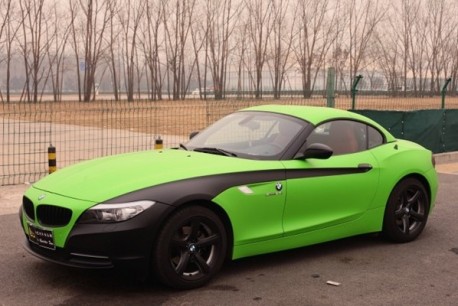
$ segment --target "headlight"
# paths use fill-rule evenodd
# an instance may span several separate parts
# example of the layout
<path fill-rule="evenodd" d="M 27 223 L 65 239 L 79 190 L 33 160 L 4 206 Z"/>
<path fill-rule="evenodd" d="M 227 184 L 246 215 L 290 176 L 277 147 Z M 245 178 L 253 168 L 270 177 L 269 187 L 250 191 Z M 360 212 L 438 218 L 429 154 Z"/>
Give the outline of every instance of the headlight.
<path fill-rule="evenodd" d="M 128 220 L 136 216 L 156 203 L 153 201 L 148 201 L 140 201 L 124 203 L 114 204 L 99 204 L 85 211 L 81 216 L 78 223 L 112 223 L 124 221 Z"/>

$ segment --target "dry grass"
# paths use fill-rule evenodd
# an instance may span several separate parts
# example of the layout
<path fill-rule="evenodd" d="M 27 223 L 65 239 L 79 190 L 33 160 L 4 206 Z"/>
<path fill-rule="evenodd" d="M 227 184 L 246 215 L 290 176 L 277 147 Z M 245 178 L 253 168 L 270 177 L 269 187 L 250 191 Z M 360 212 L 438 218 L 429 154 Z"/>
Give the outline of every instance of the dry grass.
<path fill-rule="evenodd" d="M 238 109 L 261 104 L 294 104 L 320 106 L 325 106 L 327 101 L 323 98 L 301 99 L 290 98 L 279 100 L 225 100 L 221 101 L 209 100 L 205 101 L 199 100 L 169 101 L 137 101 L 133 102 L 119 101 L 73 102 L 73 101 L 32 103 L 19 103 L 3 104 L 1 116 L 9 118 L 35 122 L 47 122 L 115 129 L 122 129 L 157 134 L 183 135 L 195 130 L 199 130 L 221 117 Z M 393 110 L 439 109 L 441 105 L 441 97 L 423 98 L 407 98 L 373 97 L 358 96 L 356 102 L 356 109 Z M 346 97 L 340 97 L 335 100 L 336 108 L 350 109 L 352 105 L 351 99 Z M 447 97 L 446 108 L 458 108 L 458 97 Z"/>
<path fill-rule="evenodd" d="M 166 147 L 176 146 L 187 139 L 190 132 L 199 130 L 221 117 L 238 109 L 261 104 L 289 104 L 325 106 L 327 101 L 321 96 L 311 99 L 301 99 L 287 98 L 279 100 L 230 100 L 216 101 L 212 100 L 158 101 L 98 101 L 89 103 L 66 101 L 62 102 L 22 103 L 0 104 L 0 119 L 3 133 L 0 143 L 3 152 L 0 157 L 0 185 L 15 184 L 26 181 L 35 181 L 47 173 L 47 148 L 51 142 L 58 150 L 58 166 L 63 167 L 80 161 L 108 155 L 139 150 L 148 150 L 154 147 L 154 138 L 161 136 Z M 442 106 L 440 97 L 428 98 L 407 98 L 371 97 L 357 96 L 356 109 L 397 110 L 438 109 Z M 347 97 L 338 97 L 334 103 L 338 109 L 351 109 L 351 99 Z M 447 97 L 446 108 L 458 108 L 458 98 Z"/>

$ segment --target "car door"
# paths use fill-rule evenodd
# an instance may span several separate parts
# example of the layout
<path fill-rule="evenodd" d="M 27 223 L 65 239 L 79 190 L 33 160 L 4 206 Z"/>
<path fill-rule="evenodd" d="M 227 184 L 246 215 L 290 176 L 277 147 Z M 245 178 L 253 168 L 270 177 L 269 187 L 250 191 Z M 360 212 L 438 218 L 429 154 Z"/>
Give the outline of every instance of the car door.
<path fill-rule="evenodd" d="M 334 153 L 329 159 L 313 159 L 284 161 L 286 172 L 286 184 L 287 192 L 283 222 L 284 234 L 289 235 L 297 234 L 315 230 L 354 220 L 358 218 L 365 213 L 372 202 L 379 183 L 379 170 L 377 161 L 369 150 L 368 127 L 363 123 L 346 120 L 336 120 L 317 126 L 307 140 L 307 144 L 316 143 L 324 143 L 333 149 Z"/>

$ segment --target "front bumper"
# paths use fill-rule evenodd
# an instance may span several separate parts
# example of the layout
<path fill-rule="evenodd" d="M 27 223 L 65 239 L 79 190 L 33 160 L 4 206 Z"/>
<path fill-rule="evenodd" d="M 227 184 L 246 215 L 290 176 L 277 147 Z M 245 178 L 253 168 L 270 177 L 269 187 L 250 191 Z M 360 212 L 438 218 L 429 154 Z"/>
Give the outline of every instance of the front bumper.
<path fill-rule="evenodd" d="M 87 254 L 82 254 L 70 252 L 63 248 L 58 248 L 58 247 L 54 250 L 50 250 L 39 246 L 29 241 L 28 236 L 23 243 L 24 248 L 31 254 L 37 257 L 47 261 L 55 263 L 72 267 L 81 268 L 101 269 L 106 268 L 113 268 L 114 264 L 112 258 L 108 256 L 104 256 Z"/>
<path fill-rule="evenodd" d="M 151 253 L 154 241 L 161 223 L 164 219 L 173 209 L 173 207 L 165 204 L 157 203 L 137 216 L 124 222 L 103 224 L 82 224 L 76 223 L 69 233 L 64 247 L 58 247 L 54 250 L 44 248 L 30 241 L 26 230 L 24 230 L 26 237 L 24 244 L 25 249 L 32 254 L 42 259 L 52 262 L 68 266 L 80 268 L 99 269 L 104 269 L 116 267 L 127 267 L 140 273 L 144 273 L 148 271 Z M 27 218 L 23 213 L 21 208 L 20 214 L 21 218 Z"/>

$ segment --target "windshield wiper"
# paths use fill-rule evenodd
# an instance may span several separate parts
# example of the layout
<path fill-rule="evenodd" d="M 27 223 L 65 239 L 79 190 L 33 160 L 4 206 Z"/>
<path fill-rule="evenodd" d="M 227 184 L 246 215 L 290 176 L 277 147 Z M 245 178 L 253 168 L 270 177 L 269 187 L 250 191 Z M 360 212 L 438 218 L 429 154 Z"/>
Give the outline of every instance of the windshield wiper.
<path fill-rule="evenodd" d="M 199 152 L 214 154 L 218 154 L 231 157 L 237 157 L 237 154 L 234 153 L 226 150 L 214 147 L 204 147 L 200 148 L 195 148 L 194 151 Z"/>

